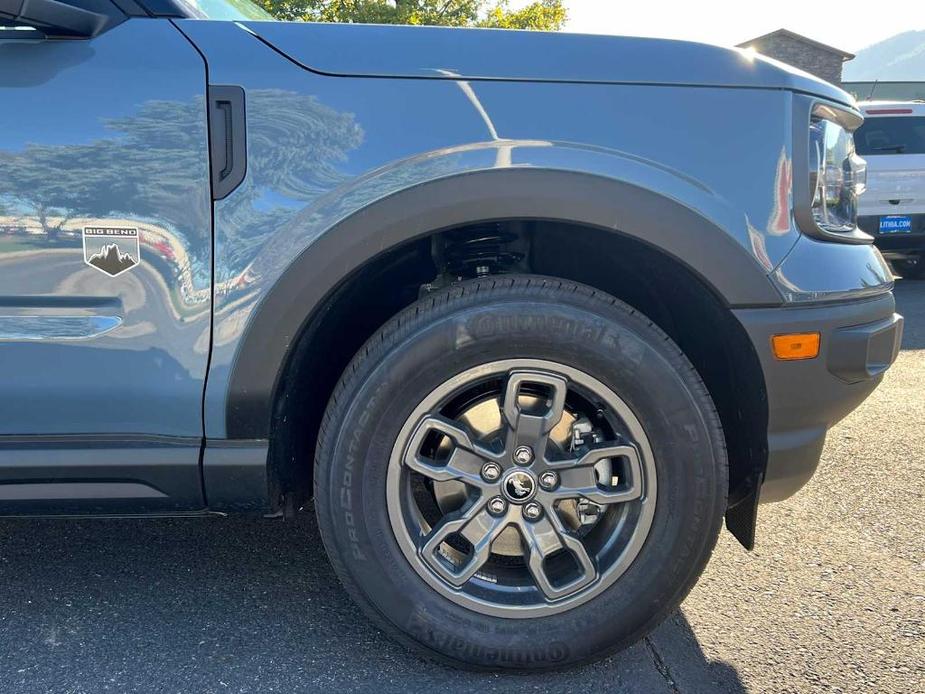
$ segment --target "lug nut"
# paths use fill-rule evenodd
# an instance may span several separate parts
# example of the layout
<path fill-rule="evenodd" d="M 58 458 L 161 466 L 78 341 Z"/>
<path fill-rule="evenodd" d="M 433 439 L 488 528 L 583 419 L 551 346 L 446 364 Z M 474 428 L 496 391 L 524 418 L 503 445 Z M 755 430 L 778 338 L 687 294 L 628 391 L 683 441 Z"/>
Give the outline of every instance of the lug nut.
<path fill-rule="evenodd" d="M 504 498 L 497 496 L 489 500 L 487 506 L 489 513 L 496 516 L 503 515 L 507 509 L 507 503 Z"/>
<path fill-rule="evenodd" d="M 538 520 L 542 515 L 542 508 L 538 502 L 530 502 L 523 507 L 523 516 L 529 520 Z"/>
<path fill-rule="evenodd" d="M 502 470 L 498 464 L 491 462 L 484 464 L 481 470 L 481 475 L 483 479 L 489 482 L 497 481 L 500 478 Z"/>
<path fill-rule="evenodd" d="M 534 454 L 532 449 L 527 446 L 518 446 L 513 453 L 513 458 L 516 463 L 520 465 L 529 465 L 533 460 Z"/>
<path fill-rule="evenodd" d="M 540 475 L 539 480 L 540 485 L 544 490 L 549 491 L 553 490 L 558 486 L 559 480 L 557 473 L 551 470 L 545 472 Z"/>

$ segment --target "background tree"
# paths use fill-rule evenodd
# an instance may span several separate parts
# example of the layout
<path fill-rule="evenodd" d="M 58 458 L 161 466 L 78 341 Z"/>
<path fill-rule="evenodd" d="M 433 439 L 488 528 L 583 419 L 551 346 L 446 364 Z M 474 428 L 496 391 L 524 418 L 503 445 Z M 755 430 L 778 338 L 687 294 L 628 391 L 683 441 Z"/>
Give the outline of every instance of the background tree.
<path fill-rule="evenodd" d="M 568 16 L 562 0 L 538 0 L 520 9 L 511 9 L 509 0 L 256 0 L 268 11 L 279 19 L 291 21 L 295 20 L 332 22 L 494 27 L 512 29 L 559 30 Z"/>

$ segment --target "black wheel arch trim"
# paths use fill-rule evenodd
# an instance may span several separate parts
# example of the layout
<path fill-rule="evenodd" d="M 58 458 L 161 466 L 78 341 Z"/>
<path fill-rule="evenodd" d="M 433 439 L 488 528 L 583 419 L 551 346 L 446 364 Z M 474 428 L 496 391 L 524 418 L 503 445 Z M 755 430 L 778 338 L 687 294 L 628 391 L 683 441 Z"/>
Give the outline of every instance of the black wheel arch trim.
<path fill-rule="evenodd" d="M 296 258 L 260 302 L 239 344 L 229 377 L 225 411 L 227 439 L 264 439 L 270 436 L 272 410 L 278 382 L 299 335 L 330 296 L 352 273 L 381 254 L 404 243 L 441 230 L 468 224 L 513 219 L 557 221 L 600 228 L 642 241 L 689 267 L 728 306 L 777 306 L 783 300 L 758 262 L 730 233 L 676 200 L 632 184 L 590 174 L 515 167 L 467 173 L 430 181 L 387 196 L 332 226 Z"/>

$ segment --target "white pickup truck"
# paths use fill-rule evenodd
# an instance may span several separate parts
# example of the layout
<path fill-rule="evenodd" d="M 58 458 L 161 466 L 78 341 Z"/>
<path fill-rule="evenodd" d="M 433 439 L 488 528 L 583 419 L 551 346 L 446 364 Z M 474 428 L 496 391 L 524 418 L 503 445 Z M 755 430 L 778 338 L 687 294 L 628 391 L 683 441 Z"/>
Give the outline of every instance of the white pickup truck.
<path fill-rule="evenodd" d="M 900 102 L 872 101 L 859 104 L 866 121 L 855 133 L 856 150 L 868 163 L 867 191 L 861 196 L 859 204 L 859 226 L 876 238 L 876 244 L 891 263 L 896 273 L 908 279 L 925 279 L 925 102 Z"/>

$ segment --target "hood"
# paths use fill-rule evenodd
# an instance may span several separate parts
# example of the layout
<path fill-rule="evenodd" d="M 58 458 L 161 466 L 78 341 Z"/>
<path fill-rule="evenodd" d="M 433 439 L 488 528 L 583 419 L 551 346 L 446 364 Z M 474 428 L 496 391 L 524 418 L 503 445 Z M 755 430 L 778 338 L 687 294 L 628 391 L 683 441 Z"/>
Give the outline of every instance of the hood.
<path fill-rule="evenodd" d="M 402 26 L 272 22 L 242 22 L 247 29 L 306 69 L 337 76 L 455 79 L 482 79 L 767 88 L 791 90 L 814 94 L 853 106 L 853 98 L 837 87 L 787 65 L 744 50 L 674 40 L 542 32 Z"/>

